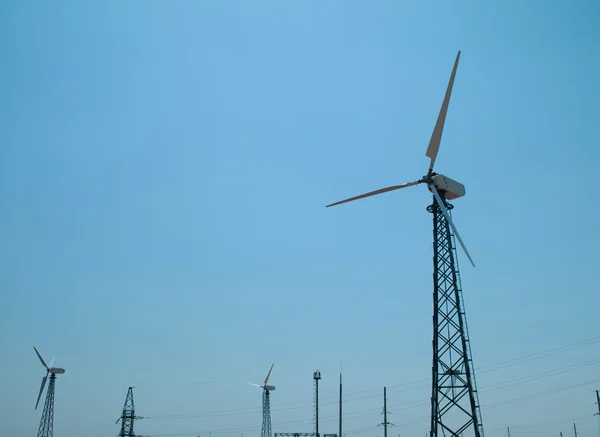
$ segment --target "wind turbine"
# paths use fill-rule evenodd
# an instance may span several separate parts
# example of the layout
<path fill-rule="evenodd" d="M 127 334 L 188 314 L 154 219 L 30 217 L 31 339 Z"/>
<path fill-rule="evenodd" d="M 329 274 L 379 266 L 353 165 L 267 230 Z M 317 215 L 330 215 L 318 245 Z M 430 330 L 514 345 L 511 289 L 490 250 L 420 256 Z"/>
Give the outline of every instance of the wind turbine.
<path fill-rule="evenodd" d="M 262 427 L 261 432 L 261 437 L 272 437 L 271 426 L 270 401 L 270 391 L 274 391 L 276 387 L 272 385 L 268 385 L 268 381 L 270 377 L 274 364 L 273 363 L 264 381 L 263 385 L 256 384 L 247 382 L 249 384 L 263 389 L 262 403 L 263 411 Z"/>
<path fill-rule="evenodd" d="M 470 348 L 457 259 L 454 238 L 456 237 L 470 262 L 475 265 L 448 212 L 454 208 L 448 201 L 463 197 L 466 193 L 464 185 L 444 175 L 434 172 L 434 166 L 439 149 L 452 90 L 461 53 L 459 50 L 456 58 L 437 121 L 429 142 L 426 154 L 430 159 L 429 169 L 426 175 L 417 180 L 372 191 L 328 205 L 329 207 L 380 194 L 424 183 L 433 195 L 432 204 L 426 208 L 433 216 L 434 254 L 433 260 L 434 266 L 434 313 L 431 431 L 430 437 L 437 437 L 439 427 L 441 435 L 461 435 L 472 427 L 475 437 L 483 437 L 483 429 Z"/>
<path fill-rule="evenodd" d="M 34 347 L 36 353 L 43 366 L 46 368 L 47 372 L 42 381 L 38 397 L 36 403 L 35 410 L 37 408 L 45 386 L 48 378 L 48 374 L 50 374 L 50 379 L 43 411 L 37 436 L 40 437 L 53 437 L 54 398 L 56 375 L 65 373 L 65 369 L 61 368 L 53 367 L 54 357 L 51 362 L 49 367 L 44 360 L 36 348 Z"/>

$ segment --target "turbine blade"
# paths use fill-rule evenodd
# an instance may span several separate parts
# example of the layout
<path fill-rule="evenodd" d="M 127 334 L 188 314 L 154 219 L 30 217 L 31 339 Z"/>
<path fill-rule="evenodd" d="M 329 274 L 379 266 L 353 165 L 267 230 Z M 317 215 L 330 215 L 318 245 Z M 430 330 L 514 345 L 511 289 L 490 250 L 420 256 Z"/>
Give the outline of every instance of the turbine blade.
<path fill-rule="evenodd" d="M 246 382 L 244 383 L 246 383 L 253 386 L 261 388 L 263 386 L 260 386 L 260 385 L 244 381 Z"/>
<path fill-rule="evenodd" d="M 41 387 L 39 393 L 36 404 L 35 409 L 37 409 L 39 402 L 41 397 L 47 380 L 47 376 L 44 376 L 42 382 Z"/>
<path fill-rule="evenodd" d="M 452 228 L 461 246 L 472 265 L 475 267 L 475 265 L 468 251 L 457 230 L 437 190 L 433 184 L 430 184 L 429 186 L 434 195 L 436 200 L 448 222 Z"/>
<path fill-rule="evenodd" d="M 49 368 L 46 364 L 42 357 L 34 345 L 34 349 L 37 355 L 44 367 L 48 370 L 49 370 Z"/>
<path fill-rule="evenodd" d="M 274 363 L 273 363 L 264 381 L 264 385 L 267 385 L 268 381 L 269 378 L 274 365 Z"/>
<path fill-rule="evenodd" d="M 461 52 L 458 51 L 447 89 L 438 117 L 437 121 L 428 146 L 426 154 L 431 160 L 429 168 L 430 172 L 432 170 L 438 153 L 444 127 L 447 112 L 449 104 L 454 81 Z"/>
<path fill-rule="evenodd" d="M 404 184 L 392 186 L 370 192 L 357 196 L 337 202 L 326 206 L 327 207 L 335 206 L 341 204 L 359 199 L 368 197 L 387 192 L 392 191 L 411 186 L 416 185 L 422 182 L 420 179 L 415 181 L 409 182 Z"/>
<path fill-rule="evenodd" d="M 51 361 L 49 367 L 50 368 L 54 367 L 53 366 L 53 362 L 54 363 L 56 357 L 54 356 Z"/>

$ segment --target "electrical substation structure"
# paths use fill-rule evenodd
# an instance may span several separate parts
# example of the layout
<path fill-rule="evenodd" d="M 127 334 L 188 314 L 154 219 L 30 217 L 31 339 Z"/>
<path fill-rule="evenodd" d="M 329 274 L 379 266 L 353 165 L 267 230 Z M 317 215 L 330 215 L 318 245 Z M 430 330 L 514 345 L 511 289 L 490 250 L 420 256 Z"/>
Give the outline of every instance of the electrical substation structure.
<path fill-rule="evenodd" d="M 315 433 L 301 433 L 297 432 L 291 433 L 275 433 L 273 437 L 338 437 L 338 434 L 334 433 L 329 433 L 319 434 L 318 421 L 318 383 L 321 378 L 321 374 L 319 370 L 316 370 L 313 374 L 313 378 L 315 386 Z M 341 383 L 342 381 L 340 372 L 340 415 L 339 424 L 340 436 L 341 434 L 341 411 L 342 391 Z"/>
<path fill-rule="evenodd" d="M 428 173 L 419 179 L 369 192 L 328 205 L 328 207 L 424 183 L 433 195 L 433 203 L 426 208 L 433 216 L 433 349 L 430 437 L 483 437 L 483 427 L 469 339 L 456 251 L 455 238 L 457 239 L 470 262 L 475 265 L 452 220 L 450 212 L 454 206 L 447 202 L 462 197 L 466 194 L 465 187 L 460 183 L 434 171 L 434 165 L 439 149 L 452 90 L 461 53 L 457 55 L 435 127 L 431 136 L 426 155 L 430 160 Z"/>
<path fill-rule="evenodd" d="M 118 437 L 135 437 L 134 426 L 134 421 L 138 418 L 135 414 L 135 410 L 133 394 L 133 387 L 129 387 L 128 390 L 123 408 L 121 417 L 114 423 L 121 421 L 121 428 Z"/>

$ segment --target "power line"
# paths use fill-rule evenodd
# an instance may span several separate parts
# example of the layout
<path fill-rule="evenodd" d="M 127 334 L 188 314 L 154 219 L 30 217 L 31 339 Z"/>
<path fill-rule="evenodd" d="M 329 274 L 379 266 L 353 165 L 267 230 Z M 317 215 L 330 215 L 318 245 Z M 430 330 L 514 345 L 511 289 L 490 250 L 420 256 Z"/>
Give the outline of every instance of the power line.
<path fill-rule="evenodd" d="M 514 379 L 497 383 L 482 387 L 483 390 L 490 391 L 504 388 L 544 378 L 600 362 L 600 358 L 559 368 L 523 377 L 516 380 Z M 163 420 L 193 418 L 204 418 L 237 415 L 255 414 L 261 409 L 256 407 L 245 407 L 247 408 L 220 410 L 211 412 L 193 413 L 188 413 L 158 416 L 145 416 L 145 419 Z M 273 411 L 287 411 L 312 407 L 310 405 L 302 406 L 290 406 L 307 401 L 295 401 L 282 404 L 283 405 L 291 405 L 284 408 L 274 408 Z M 375 394 L 359 397 L 354 399 L 344 400 L 344 403 L 349 402 L 379 397 L 381 395 Z M 398 393 L 423 387 L 424 384 L 408 389 L 396 390 L 390 392 L 392 393 Z M 393 408 L 400 406 L 414 404 L 412 403 L 401 403 L 390 406 Z M 337 401 L 324 403 L 323 405 L 330 405 L 337 404 Z M 418 404 L 427 403 L 430 401 L 418 401 Z M 366 390 L 362 393 L 373 391 L 375 390 Z M 427 382 L 430 380 L 423 380 L 423 382 Z M 352 414 L 352 412 L 348 412 L 345 414 Z M 376 407 L 369 410 L 376 410 Z M 368 410 L 359 410 L 363 412 Z M 362 392 L 354 392 L 357 394 Z"/>
<path fill-rule="evenodd" d="M 511 399 L 493 404 L 489 404 L 484 408 L 492 408 L 541 397 L 577 388 L 594 383 L 600 382 L 600 378 L 588 381 L 573 384 L 559 388 Z M 190 436 L 197 436 L 207 432 L 205 431 L 196 431 L 192 432 L 187 432 L 168 434 L 146 434 L 145 437 L 167 437 Z M 213 433 L 218 434 L 246 431 L 260 430 L 260 426 L 243 427 L 217 430 L 212 430 Z M 424 422 L 430 420 L 428 415 L 399 423 L 396 425 L 407 425 Z M 283 422 L 279 425 L 301 425 L 313 423 L 312 421 L 303 420 L 303 421 Z M 373 427 L 366 427 L 368 428 L 353 429 L 346 431 L 345 434 L 352 434 L 373 429 Z M 363 417 L 369 416 L 374 414 L 368 414 Z M 336 415 L 330 417 L 336 419 Z M 542 426 L 543 424 L 534 426 Z"/>

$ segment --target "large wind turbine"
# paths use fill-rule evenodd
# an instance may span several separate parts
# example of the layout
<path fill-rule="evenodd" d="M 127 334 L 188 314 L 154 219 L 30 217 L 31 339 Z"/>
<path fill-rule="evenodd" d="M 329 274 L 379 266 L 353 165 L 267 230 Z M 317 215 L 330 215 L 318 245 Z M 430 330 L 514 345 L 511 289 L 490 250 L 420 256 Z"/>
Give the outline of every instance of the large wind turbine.
<path fill-rule="evenodd" d="M 40 437 L 53 437 L 54 396 L 56 375 L 62 374 L 66 371 L 62 368 L 52 367 L 54 361 L 54 357 L 49 366 L 48 367 L 37 349 L 34 347 L 36 353 L 43 366 L 46 368 L 47 372 L 42 381 L 38 397 L 36 403 L 35 409 L 37 409 L 38 405 L 48 378 L 48 374 L 50 374 L 50 379 L 43 411 L 37 436 Z"/>
<path fill-rule="evenodd" d="M 448 201 L 463 197 L 466 189 L 461 183 L 433 171 L 440 145 L 451 94 L 461 53 L 457 55 L 439 115 L 425 155 L 430 158 L 429 170 L 425 176 L 413 181 L 376 190 L 328 205 L 328 207 L 420 184 L 426 184 L 433 197 L 432 204 L 426 208 L 433 216 L 434 254 L 433 258 L 434 270 L 433 355 L 431 413 L 431 437 L 441 435 L 466 437 L 470 429 L 475 437 L 483 437 L 483 430 L 470 348 L 457 259 L 454 241 L 456 237 L 470 262 L 474 265 L 473 261 L 453 222 L 449 212 L 453 207 Z"/>
<path fill-rule="evenodd" d="M 273 363 L 264 381 L 263 385 L 260 385 L 248 382 L 248 384 L 261 388 L 263 388 L 262 407 L 263 405 L 263 415 L 261 433 L 261 437 L 272 437 L 271 425 L 270 402 L 270 391 L 274 391 L 276 387 L 272 385 L 268 385 L 268 381 L 270 377 L 274 364 Z"/>

